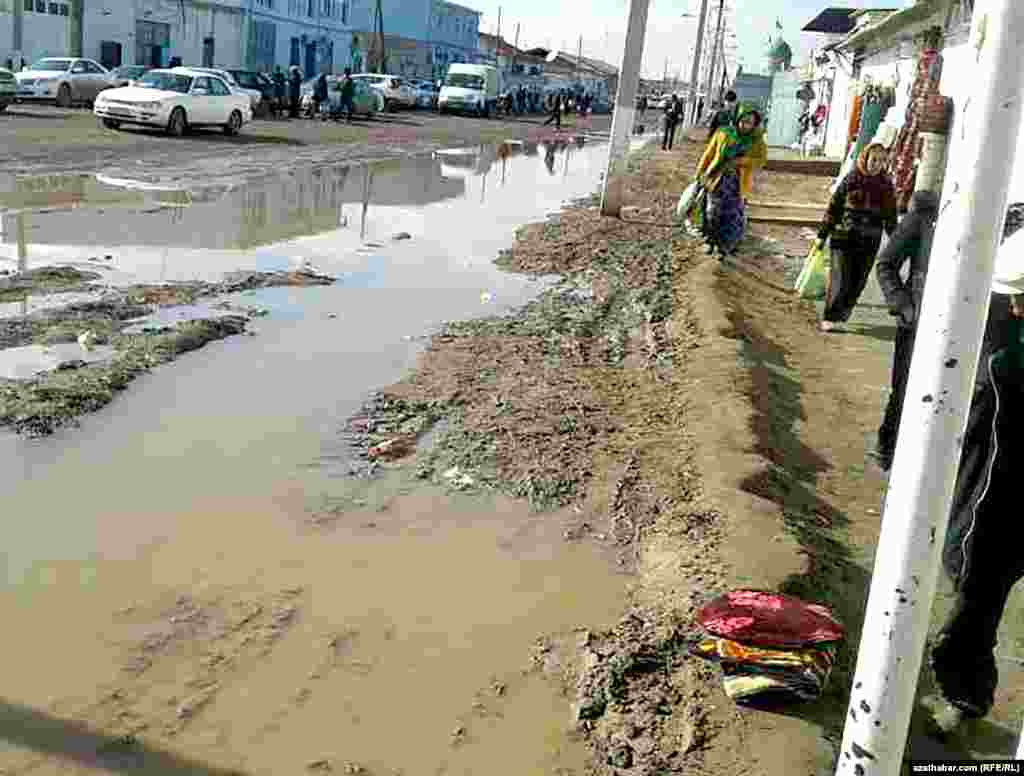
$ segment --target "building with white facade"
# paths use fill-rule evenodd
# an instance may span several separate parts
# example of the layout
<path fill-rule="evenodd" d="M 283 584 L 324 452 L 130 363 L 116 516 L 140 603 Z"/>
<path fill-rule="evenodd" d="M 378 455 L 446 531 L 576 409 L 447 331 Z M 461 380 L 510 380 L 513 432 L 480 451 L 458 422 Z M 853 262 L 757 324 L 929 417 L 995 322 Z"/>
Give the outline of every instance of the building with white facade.
<path fill-rule="evenodd" d="M 316 72 L 339 70 L 349 63 L 353 36 L 349 20 L 352 0 L 121 0 L 7 0 L 0 0 L 0 64 L 10 58 L 16 65 L 46 56 L 82 55 L 112 67 L 125 63 L 167 67 L 175 56 L 185 64 L 270 70 L 275 66 L 298 65 L 308 77 Z"/>

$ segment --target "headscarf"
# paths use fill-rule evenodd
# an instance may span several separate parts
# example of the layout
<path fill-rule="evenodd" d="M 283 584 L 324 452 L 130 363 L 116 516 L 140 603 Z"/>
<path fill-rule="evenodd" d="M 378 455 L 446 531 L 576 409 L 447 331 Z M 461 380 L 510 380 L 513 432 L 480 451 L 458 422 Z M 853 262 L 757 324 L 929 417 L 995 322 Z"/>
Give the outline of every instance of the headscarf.
<path fill-rule="evenodd" d="M 847 181 L 847 207 L 856 210 L 863 210 L 887 214 L 896 208 L 894 185 L 884 166 L 878 175 L 870 175 L 867 170 L 867 160 L 873 150 L 878 149 L 888 152 L 882 144 L 872 143 L 863 149 L 859 155 L 854 169 L 849 175 Z"/>
<path fill-rule="evenodd" d="M 745 105 L 740 107 L 736 114 L 735 124 L 721 126 L 719 131 L 724 132 L 729 140 L 723 152 L 723 161 L 733 159 L 747 154 L 759 139 L 763 138 L 763 133 L 761 129 L 762 117 L 758 110 L 750 106 Z M 748 133 L 741 133 L 738 126 L 746 116 L 753 116 L 755 120 L 755 125 L 752 131 Z"/>
<path fill-rule="evenodd" d="M 856 165 L 857 172 L 866 177 L 873 177 L 868 174 L 867 163 L 870 155 L 872 151 L 877 149 L 884 154 L 888 154 L 888 149 L 883 145 L 879 143 L 870 143 L 862 149 L 857 158 Z M 885 166 L 883 163 L 882 170 L 879 174 L 881 175 L 885 174 Z"/>

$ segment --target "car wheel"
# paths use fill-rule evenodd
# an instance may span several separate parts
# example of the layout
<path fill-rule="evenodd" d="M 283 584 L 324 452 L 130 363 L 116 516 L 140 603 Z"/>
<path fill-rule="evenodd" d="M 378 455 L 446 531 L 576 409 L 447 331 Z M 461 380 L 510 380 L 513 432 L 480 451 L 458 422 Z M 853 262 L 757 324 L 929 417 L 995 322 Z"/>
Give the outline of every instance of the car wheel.
<path fill-rule="evenodd" d="M 226 125 L 224 127 L 224 133 L 229 136 L 236 136 L 242 127 L 243 121 L 241 113 L 237 110 L 234 110 L 231 114 Z"/>
<path fill-rule="evenodd" d="M 167 127 L 167 134 L 176 137 L 181 137 L 187 132 L 187 118 L 184 110 L 179 107 L 175 107 L 170 115 Z"/>
<path fill-rule="evenodd" d="M 394 104 L 391 100 L 386 98 L 384 104 L 384 112 L 392 112 L 394 109 Z"/>
<path fill-rule="evenodd" d="M 70 87 L 66 84 L 62 84 L 59 88 L 56 100 L 56 106 L 63 108 L 70 108 L 72 104 L 71 92 Z"/>
<path fill-rule="evenodd" d="M 1 103 L 0 104 L 0 113 L 3 113 L 7 108 L 9 103 L 3 102 Z"/>
<path fill-rule="evenodd" d="M 121 122 L 112 119 L 102 118 L 102 123 L 104 127 L 109 129 L 116 130 L 120 128 Z"/>

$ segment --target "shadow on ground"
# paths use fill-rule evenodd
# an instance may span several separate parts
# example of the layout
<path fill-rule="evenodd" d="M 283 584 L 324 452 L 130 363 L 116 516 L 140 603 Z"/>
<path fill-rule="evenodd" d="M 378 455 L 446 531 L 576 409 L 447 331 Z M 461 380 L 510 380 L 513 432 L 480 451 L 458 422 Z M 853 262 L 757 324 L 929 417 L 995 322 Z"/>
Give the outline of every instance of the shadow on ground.
<path fill-rule="evenodd" d="M 58 757 L 76 765 L 103 768 L 106 772 L 142 774 L 146 776 L 246 776 L 241 770 L 219 768 L 149 747 L 132 737 L 114 737 L 98 732 L 79 722 L 61 719 L 35 709 L 0 699 L 0 742 L 33 750 L 40 754 Z"/>
<path fill-rule="evenodd" d="M 745 343 L 742 356 L 751 378 L 749 396 L 754 412 L 751 423 L 756 441 L 756 452 L 767 464 L 741 484 L 743 490 L 776 503 L 781 508 L 786 529 L 797 540 L 807 560 L 807 572 L 787 578 L 779 589 L 786 593 L 829 606 L 847 627 L 847 638 L 842 642 L 830 683 L 824 696 L 817 703 L 773 708 L 773 712 L 808 720 L 823 726 L 823 736 L 838 746 L 843 727 L 870 576 L 839 537 L 849 523 L 848 515 L 818 494 L 818 480 L 832 464 L 800 438 L 797 425 L 806 418 L 802 383 L 787 348 L 774 340 L 755 318 L 745 312 L 750 304 L 735 304 L 729 317 L 737 335 Z"/>

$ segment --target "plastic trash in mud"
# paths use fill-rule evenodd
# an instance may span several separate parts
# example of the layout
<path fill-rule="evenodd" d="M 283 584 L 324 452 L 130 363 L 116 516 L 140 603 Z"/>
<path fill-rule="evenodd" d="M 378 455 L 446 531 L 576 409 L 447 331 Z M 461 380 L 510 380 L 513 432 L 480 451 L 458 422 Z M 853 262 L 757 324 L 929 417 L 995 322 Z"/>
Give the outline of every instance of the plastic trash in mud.
<path fill-rule="evenodd" d="M 392 239 L 395 241 L 402 241 L 411 239 L 411 235 L 407 232 L 399 232 L 394 235 Z"/>
<path fill-rule="evenodd" d="M 89 330 L 80 334 L 77 339 L 79 345 L 87 351 L 92 351 L 97 343 L 98 338 L 94 331 Z"/>
<path fill-rule="evenodd" d="M 473 486 L 475 482 L 474 478 L 463 472 L 458 466 L 454 466 L 444 472 L 442 476 L 451 486 L 457 490 L 463 490 Z"/>
<path fill-rule="evenodd" d="M 480 298 L 482 304 L 488 304 L 494 301 L 494 294 L 485 291 L 481 293 Z"/>
<path fill-rule="evenodd" d="M 758 704 L 767 702 L 808 701 L 818 698 L 824 690 L 834 664 L 837 644 L 845 635 L 844 628 L 826 607 L 783 594 L 738 589 L 716 599 L 697 612 L 697 622 L 710 636 L 693 647 L 694 655 L 719 663 L 723 672 L 723 685 L 727 695 L 739 704 Z"/>
<path fill-rule="evenodd" d="M 416 440 L 414 435 L 407 434 L 392 438 L 372 447 L 368 450 L 367 457 L 373 460 L 396 460 L 407 456 L 413 453 L 415 449 Z"/>

